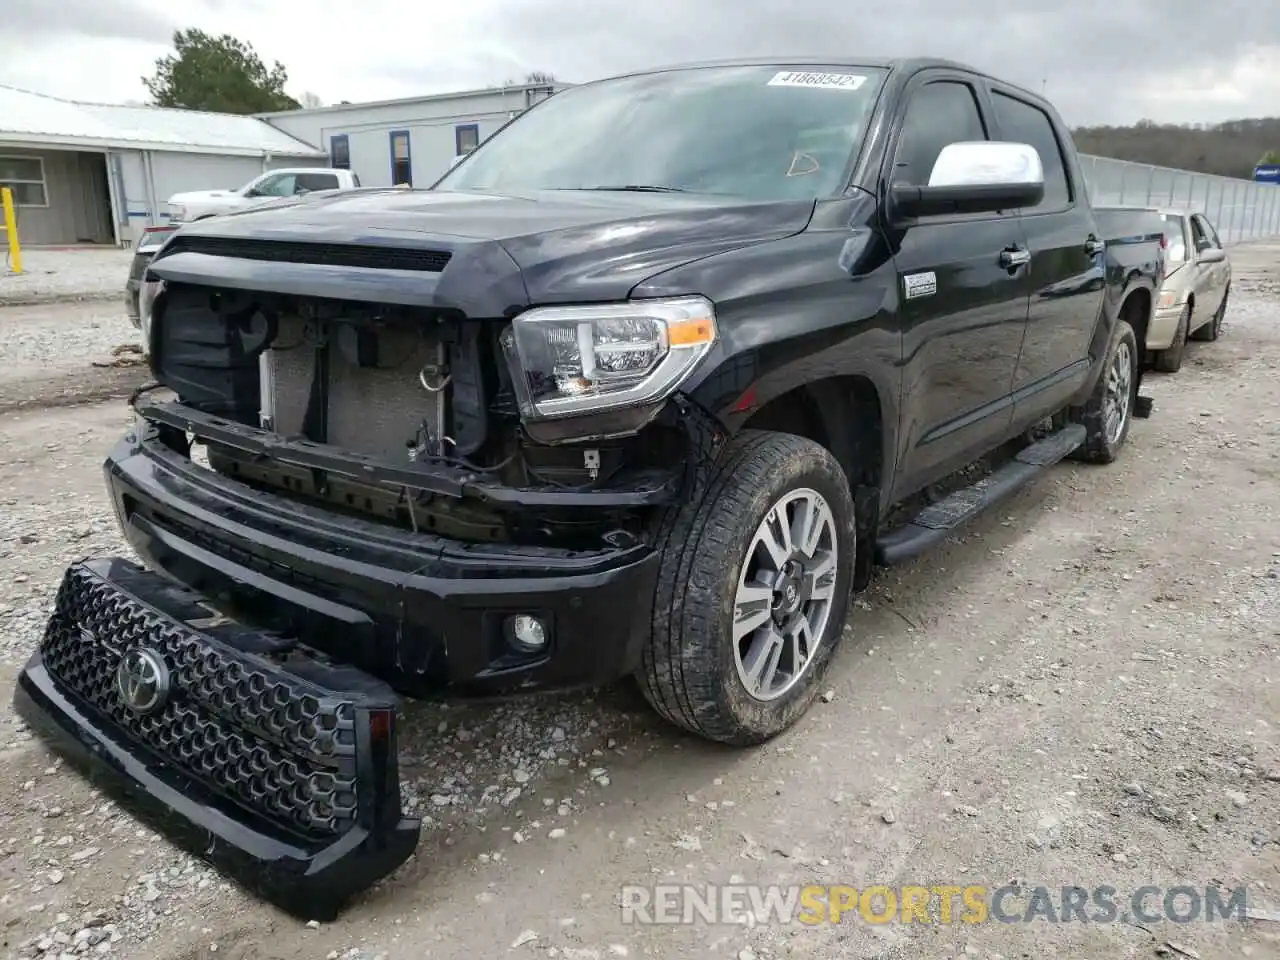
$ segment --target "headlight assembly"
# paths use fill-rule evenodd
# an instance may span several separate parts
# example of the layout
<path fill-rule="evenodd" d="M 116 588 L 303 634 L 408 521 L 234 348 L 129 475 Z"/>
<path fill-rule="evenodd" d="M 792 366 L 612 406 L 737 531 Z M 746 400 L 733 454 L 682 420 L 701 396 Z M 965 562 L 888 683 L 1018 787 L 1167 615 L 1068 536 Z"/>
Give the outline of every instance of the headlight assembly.
<path fill-rule="evenodd" d="M 711 348 L 717 337 L 714 307 L 706 298 L 694 296 L 607 304 L 533 308 L 516 316 L 501 341 L 512 376 L 522 417 L 526 420 L 546 420 L 656 403 L 668 397 L 691 372 Z"/>

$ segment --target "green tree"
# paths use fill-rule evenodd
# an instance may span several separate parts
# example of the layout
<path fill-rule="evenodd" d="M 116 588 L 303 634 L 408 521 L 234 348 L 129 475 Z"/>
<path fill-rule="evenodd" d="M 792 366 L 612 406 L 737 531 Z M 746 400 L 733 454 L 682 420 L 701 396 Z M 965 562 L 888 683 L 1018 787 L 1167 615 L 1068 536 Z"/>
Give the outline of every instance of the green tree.
<path fill-rule="evenodd" d="M 1259 161 L 1259 165 L 1280 165 L 1280 150 L 1273 149 L 1266 152 Z"/>
<path fill-rule="evenodd" d="M 288 72 L 278 61 L 269 69 L 250 46 L 226 34 L 216 37 L 196 29 L 175 32 L 173 36 L 174 53 L 158 59 L 154 76 L 142 79 L 157 106 L 240 114 L 297 109 L 301 105 L 284 91 Z"/>

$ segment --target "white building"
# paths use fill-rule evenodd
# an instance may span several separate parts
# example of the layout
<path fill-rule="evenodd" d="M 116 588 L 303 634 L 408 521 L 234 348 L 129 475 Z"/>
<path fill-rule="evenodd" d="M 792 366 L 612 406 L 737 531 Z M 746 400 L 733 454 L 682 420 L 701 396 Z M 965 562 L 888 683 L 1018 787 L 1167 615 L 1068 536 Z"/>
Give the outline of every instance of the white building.
<path fill-rule="evenodd" d="M 325 152 L 253 117 L 159 108 L 92 104 L 64 100 L 0 85 L 0 186 L 9 186 L 14 193 L 20 238 L 25 245 L 95 243 L 129 244 L 143 226 L 160 222 L 166 214 L 165 200 L 180 191 L 238 187 L 269 168 L 327 164 Z"/>
<path fill-rule="evenodd" d="M 448 170 L 455 157 L 468 153 L 510 119 L 559 88 L 544 84 L 524 84 L 459 93 L 244 116 L 143 106 L 115 106 L 69 101 L 0 85 L 0 184 L 14 190 L 21 241 L 27 245 L 66 245 L 82 243 L 130 244 L 144 226 L 161 223 L 168 215 L 167 198 L 183 191 L 238 188 L 266 170 L 283 167 L 332 165 L 354 171 L 364 186 L 388 186 L 404 183 L 426 188 Z"/>
<path fill-rule="evenodd" d="M 391 186 L 403 183 L 427 188 L 448 170 L 454 158 L 468 153 L 516 115 L 565 85 L 521 84 L 511 86 L 429 96 L 261 114 L 261 118 L 294 137 L 327 152 L 333 166 L 354 170 L 363 186 Z"/>

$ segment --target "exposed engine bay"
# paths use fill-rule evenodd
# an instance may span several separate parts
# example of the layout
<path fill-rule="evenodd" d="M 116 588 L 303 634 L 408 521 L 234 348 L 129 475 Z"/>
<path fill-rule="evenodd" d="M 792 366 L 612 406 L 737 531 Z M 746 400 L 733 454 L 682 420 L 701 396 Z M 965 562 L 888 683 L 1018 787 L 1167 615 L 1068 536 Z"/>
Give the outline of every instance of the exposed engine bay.
<path fill-rule="evenodd" d="M 688 438 L 678 422 L 649 411 L 640 427 L 580 441 L 537 442 L 523 426 L 512 372 L 503 353 L 504 320 L 472 320 L 425 308 L 370 304 L 170 283 L 154 307 L 152 364 L 160 383 L 176 392 L 183 406 L 260 431 L 261 444 L 226 443 L 214 437 L 202 437 L 210 468 L 248 484 L 395 523 L 467 541 L 563 539 L 577 532 L 594 541 L 603 529 L 639 529 L 644 517 L 624 504 L 655 502 L 685 461 Z M 426 473 L 445 468 L 493 485 L 571 492 L 639 489 L 650 494 L 621 500 L 615 511 L 577 511 L 550 505 L 534 512 L 428 492 L 405 482 L 405 470 Z M 273 450 L 273 444 L 361 455 L 361 469 L 321 469 Z M 367 463 L 396 467 L 395 476 L 381 477 Z"/>

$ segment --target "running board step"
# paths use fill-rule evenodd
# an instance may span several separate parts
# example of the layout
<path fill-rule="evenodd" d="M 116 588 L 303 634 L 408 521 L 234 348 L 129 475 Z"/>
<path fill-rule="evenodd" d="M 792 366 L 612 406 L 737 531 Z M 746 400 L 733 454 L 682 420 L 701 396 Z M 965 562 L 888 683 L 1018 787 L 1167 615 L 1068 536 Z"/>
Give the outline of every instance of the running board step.
<path fill-rule="evenodd" d="M 1083 444 L 1087 436 L 1084 425 L 1072 424 L 1020 451 L 1013 459 L 988 476 L 926 507 L 908 523 L 887 533 L 877 540 L 876 562 L 881 565 L 891 565 L 903 562 L 937 545 L 957 527 L 1004 499 L 1062 460 Z"/>

